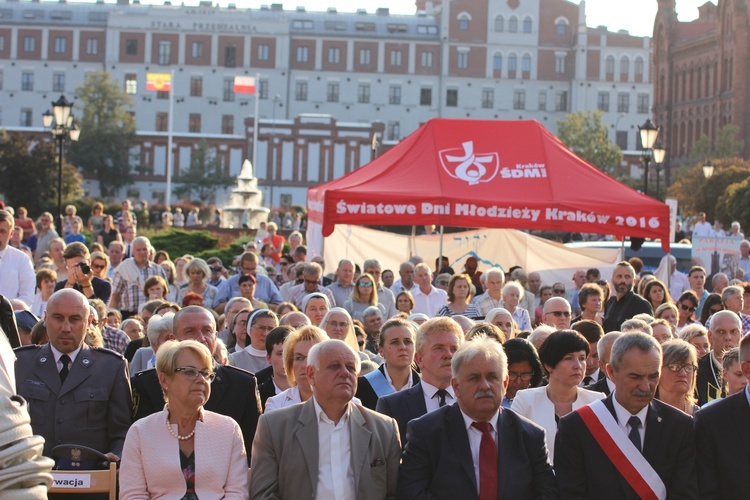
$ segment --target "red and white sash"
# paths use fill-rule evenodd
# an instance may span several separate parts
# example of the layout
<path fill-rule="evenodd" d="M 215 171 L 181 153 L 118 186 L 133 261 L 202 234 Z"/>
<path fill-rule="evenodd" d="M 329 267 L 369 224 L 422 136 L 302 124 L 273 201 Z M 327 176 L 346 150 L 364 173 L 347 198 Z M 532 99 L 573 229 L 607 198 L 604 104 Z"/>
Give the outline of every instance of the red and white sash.
<path fill-rule="evenodd" d="M 583 421 L 601 448 L 621 475 L 642 499 L 657 500 L 666 499 L 667 493 L 666 487 L 661 479 L 641 453 L 629 439 L 626 433 L 619 425 L 603 402 L 599 400 L 587 406 L 582 407 L 577 410 Z"/>

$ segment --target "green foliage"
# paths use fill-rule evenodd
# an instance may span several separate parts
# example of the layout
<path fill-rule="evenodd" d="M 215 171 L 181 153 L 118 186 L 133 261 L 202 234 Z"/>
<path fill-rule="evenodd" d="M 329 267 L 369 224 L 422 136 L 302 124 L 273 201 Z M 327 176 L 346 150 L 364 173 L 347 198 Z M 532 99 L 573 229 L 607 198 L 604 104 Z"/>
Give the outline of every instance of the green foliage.
<path fill-rule="evenodd" d="M 80 138 L 71 150 L 71 161 L 81 167 L 86 172 L 97 177 L 103 198 L 112 196 L 118 189 L 131 183 L 130 166 L 131 148 L 136 144 L 135 121 L 128 111 L 133 107 L 132 100 L 119 83 L 108 72 L 100 71 L 87 73 L 84 83 L 76 89 L 76 95 L 80 102 L 83 114 L 79 121 L 81 130 Z"/>
<path fill-rule="evenodd" d="M 742 227 L 746 228 L 750 226 L 750 176 L 742 182 L 730 185 L 727 189 L 726 193 L 720 198 L 717 204 L 717 211 L 721 214 L 717 214 L 724 222 L 726 226 L 733 221 L 739 221 Z"/>
<path fill-rule="evenodd" d="M 17 133 L 0 130 L 0 188 L 5 196 L 6 204 L 14 207 L 25 206 L 33 219 L 44 211 L 57 212 L 58 186 L 58 166 L 56 142 L 42 142 L 35 138 L 30 139 Z M 62 201 L 64 205 L 82 194 L 82 178 L 77 169 L 68 163 L 63 163 L 62 186 L 63 194 Z"/>
<path fill-rule="evenodd" d="M 181 171 L 178 180 L 179 185 L 174 191 L 179 197 L 190 199 L 194 194 L 203 205 L 214 202 L 216 188 L 225 188 L 235 183 L 235 178 L 226 175 L 223 167 L 217 157 L 214 150 L 209 147 L 205 140 L 201 140 L 197 148 L 192 151 L 190 167 Z"/>
<path fill-rule="evenodd" d="M 151 244 L 155 249 L 167 251 L 173 260 L 179 256 L 188 253 L 195 256 L 205 251 L 215 251 L 218 246 L 219 239 L 210 235 L 209 231 L 186 231 L 173 228 L 165 231 L 160 231 L 150 237 Z"/>
<path fill-rule="evenodd" d="M 695 164 L 704 164 L 706 161 L 716 159 L 727 159 L 741 157 L 744 147 L 744 140 L 738 139 L 739 133 L 739 128 L 735 125 L 729 124 L 719 129 L 717 141 L 712 145 L 708 136 L 704 134 L 696 141 L 688 155 L 689 162 Z"/>
<path fill-rule="evenodd" d="M 688 155 L 689 162 L 693 164 L 704 163 L 707 159 L 712 157 L 712 148 L 710 140 L 706 134 L 702 134 L 698 140 L 694 144 Z"/>
<path fill-rule="evenodd" d="M 731 222 L 732 218 L 738 218 L 733 215 L 736 211 L 734 204 L 740 202 L 734 195 L 729 199 L 724 198 L 731 187 L 735 184 L 743 182 L 750 177 L 750 162 L 734 158 L 728 159 L 718 159 L 713 161 L 714 173 L 710 179 L 705 179 L 702 168 L 702 163 L 686 169 L 679 174 L 675 182 L 669 189 L 669 196 L 676 198 L 680 209 L 685 213 L 695 214 L 702 211 L 706 213 L 708 221 L 718 218 L 725 223 Z"/>
<path fill-rule="evenodd" d="M 609 139 L 607 126 L 602 123 L 602 112 L 580 111 L 569 115 L 563 120 L 557 120 L 558 128 L 558 138 L 576 154 L 606 173 L 614 174 L 622 159 L 622 153 L 618 146 Z"/>

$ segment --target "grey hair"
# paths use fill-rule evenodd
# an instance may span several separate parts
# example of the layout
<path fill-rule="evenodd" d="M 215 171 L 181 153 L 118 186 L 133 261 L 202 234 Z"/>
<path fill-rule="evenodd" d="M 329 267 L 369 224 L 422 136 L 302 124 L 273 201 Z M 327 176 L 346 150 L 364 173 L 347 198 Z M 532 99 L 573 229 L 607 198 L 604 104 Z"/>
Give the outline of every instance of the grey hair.
<path fill-rule="evenodd" d="M 501 380 L 506 378 L 508 370 L 507 357 L 501 345 L 495 340 L 484 335 L 477 335 L 472 340 L 462 343 L 455 353 L 451 361 L 452 375 L 454 379 L 459 377 L 462 368 L 464 364 L 477 357 L 482 357 L 486 360 L 497 360 L 499 364 Z"/>
<path fill-rule="evenodd" d="M 491 276 L 492 275 L 496 275 L 500 277 L 501 281 L 505 282 L 505 274 L 503 270 L 498 267 L 493 267 L 488 270 L 484 272 L 482 276 L 485 280 Z"/>
<path fill-rule="evenodd" d="M 169 312 L 163 316 L 159 315 L 153 315 L 149 320 L 147 330 L 147 334 L 150 344 L 158 346 L 158 339 L 166 331 L 173 332 L 173 325 L 174 313 Z"/>
<path fill-rule="evenodd" d="M 359 354 L 350 346 L 343 341 L 336 339 L 329 339 L 313 345 L 308 353 L 307 360 L 308 366 L 313 366 L 316 370 L 320 370 L 320 358 L 324 355 L 326 351 L 334 347 L 341 346 L 345 347 L 352 355 L 355 360 L 356 372 L 359 373 L 361 368 L 361 360 Z"/>
<path fill-rule="evenodd" d="M 139 236 L 134 239 L 132 243 L 133 247 L 136 243 L 144 243 L 148 249 L 152 248 L 150 241 L 147 237 L 143 236 Z"/>
<path fill-rule="evenodd" d="M 511 289 L 515 289 L 519 294 L 519 301 L 523 300 L 525 290 L 521 284 L 516 281 L 509 281 L 502 289 L 502 296 L 504 297 L 507 292 Z"/>
<path fill-rule="evenodd" d="M 243 302 L 252 307 L 250 300 L 240 296 L 241 297 L 234 297 L 230 299 L 229 300 L 226 304 L 225 309 L 225 311 L 230 309 L 235 303 L 239 302 Z"/>
<path fill-rule="evenodd" d="M 363 270 L 365 270 L 368 268 L 375 267 L 381 270 L 382 270 L 382 263 L 377 259 L 367 259 L 363 264 Z"/>
<path fill-rule="evenodd" d="M 376 306 L 369 306 L 363 311 L 362 316 L 364 318 L 377 314 L 381 316 L 382 317 L 384 316 L 380 308 Z"/>
<path fill-rule="evenodd" d="M 631 319 L 636 319 L 641 320 L 647 323 L 648 324 L 652 323 L 656 318 L 654 316 L 647 313 L 639 313 L 632 317 Z"/>
<path fill-rule="evenodd" d="M 619 330 L 624 333 L 635 332 L 640 332 L 645 333 L 649 335 L 653 335 L 653 331 L 650 325 L 641 319 L 632 318 L 624 322 L 623 322 Z"/>
<path fill-rule="evenodd" d="M 601 353 L 607 352 L 608 354 L 607 358 L 610 358 L 611 354 L 611 348 L 615 341 L 625 334 L 621 332 L 617 331 L 613 331 L 605 334 L 597 343 L 597 351 L 600 359 L 603 357 Z M 610 359 L 602 359 L 602 361 L 608 363 Z"/>
<path fill-rule="evenodd" d="M 744 291 L 742 287 L 738 286 L 728 286 L 722 291 L 721 296 L 722 304 L 729 300 L 735 296 L 739 295 L 743 295 Z"/>
<path fill-rule="evenodd" d="M 504 314 L 510 317 L 514 321 L 512 314 L 505 308 L 498 307 L 492 309 L 486 314 L 484 322 L 487 323 L 492 323 L 497 315 Z"/>
<path fill-rule="evenodd" d="M 528 276 L 525 270 L 521 268 L 519 268 L 514 270 L 511 274 L 511 279 L 518 281 L 527 280 Z"/>
<path fill-rule="evenodd" d="M 542 341 L 557 330 L 553 327 L 549 325 L 543 324 L 533 330 L 527 339 L 530 342 L 535 345 L 537 340 L 541 340 Z"/>
<path fill-rule="evenodd" d="M 704 326 L 699 323 L 695 323 L 684 326 L 677 335 L 676 337 L 689 342 L 692 339 L 696 337 L 703 336 L 708 336 L 708 330 Z"/>
<path fill-rule="evenodd" d="M 637 331 L 633 331 L 617 339 L 614 343 L 611 351 L 609 364 L 616 370 L 621 366 L 624 356 L 631 348 L 636 348 L 645 353 L 655 349 L 658 353 L 661 361 L 662 353 L 661 345 L 651 336 L 645 333 Z"/>
<path fill-rule="evenodd" d="M 724 273 L 719 272 L 721 273 L 716 273 L 712 278 L 712 285 L 715 285 L 718 279 L 718 278 L 723 277 L 727 279 L 728 281 L 728 276 Z"/>

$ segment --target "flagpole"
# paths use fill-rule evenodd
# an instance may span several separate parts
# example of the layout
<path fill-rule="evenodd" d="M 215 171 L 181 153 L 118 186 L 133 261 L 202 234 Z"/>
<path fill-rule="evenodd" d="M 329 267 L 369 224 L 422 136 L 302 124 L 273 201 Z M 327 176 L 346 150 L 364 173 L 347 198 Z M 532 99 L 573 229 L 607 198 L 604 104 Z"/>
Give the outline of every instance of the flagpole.
<path fill-rule="evenodd" d="M 259 117 L 259 82 L 259 73 L 256 73 L 256 77 L 255 81 L 256 91 L 254 95 L 255 99 L 254 119 L 253 142 L 252 166 L 255 173 L 257 176 L 257 162 L 258 140 L 258 135 L 259 125 L 258 121 Z"/>
<path fill-rule="evenodd" d="M 174 93 L 174 70 L 172 70 L 170 80 L 169 103 L 168 128 L 167 162 L 166 183 L 165 204 L 167 207 L 171 206 L 171 186 L 172 168 L 173 127 L 174 99 L 173 97 Z"/>

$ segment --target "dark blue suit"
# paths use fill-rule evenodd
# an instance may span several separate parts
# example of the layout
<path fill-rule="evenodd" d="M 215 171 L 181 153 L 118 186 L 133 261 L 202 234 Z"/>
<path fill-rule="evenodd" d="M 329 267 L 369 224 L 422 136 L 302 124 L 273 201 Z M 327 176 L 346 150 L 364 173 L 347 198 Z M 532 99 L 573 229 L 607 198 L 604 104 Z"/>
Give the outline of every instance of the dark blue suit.
<path fill-rule="evenodd" d="M 407 426 L 408 422 L 414 419 L 421 417 L 427 413 L 424 397 L 424 392 L 421 382 L 416 384 L 407 390 L 388 395 L 378 399 L 376 407 L 376 411 L 395 419 L 397 423 L 402 441 L 402 447 L 406 446 Z"/>
<path fill-rule="evenodd" d="M 610 500 L 639 498 L 636 493 L 614 466 L 592 435 L 578 413 L 574 411 L 560 420 L 555 445 L 555 470 L 561 499 L 604 498 Z M 664 483 L 668 493 L 668 498 L 697 499 L 698 495 L 695 463 L 696 459 L 692 418 L 684 413 L 657 400 L 653 400 L 647 413 L 643 449 L 643 455 Z M 611 413 L 615 415 L 611 395 L 602 401 Z"/>
<path fill-rule="evenodd" d="M 467 430 L 458 403 L 438 409 L 410 422 L 407 427 L 407 443 L 399 473 L 398 499 L 478 499 L 478 491 Z M 532 422 L 508 409 L 501 409 L 497 420 L 498 436 L 498 499 L 510 499 L 515 500 L 557 498 L 557 489 L 546 445 L 544 430 Z"/>

